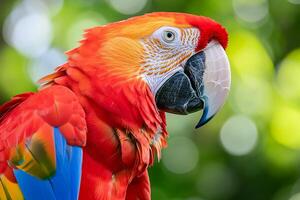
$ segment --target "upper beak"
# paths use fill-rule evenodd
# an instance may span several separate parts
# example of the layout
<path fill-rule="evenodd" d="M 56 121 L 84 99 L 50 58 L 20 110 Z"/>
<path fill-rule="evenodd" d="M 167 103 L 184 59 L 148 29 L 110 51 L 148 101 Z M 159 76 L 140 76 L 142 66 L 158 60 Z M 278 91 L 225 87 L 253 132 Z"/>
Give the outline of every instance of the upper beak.
<path fill-rule="evenodd" d="M 203 109 L 203 112 L 199 122 L 196 126 L 196 129 L 208 122 L 218 111 L 224 103 L 229 92 L 230 86 L 230 68 L 228 58 L 222 46 L 218 42 L 213 40 L 208 44 L 206 48 L 195 54 L 188 59 L 183 69 L 177 72 L 167 80 L 165 82 L 159 89 L 156 94 L 156 103 L 160 109 L 169 112 L 179 114 L 187 114 Z"/>

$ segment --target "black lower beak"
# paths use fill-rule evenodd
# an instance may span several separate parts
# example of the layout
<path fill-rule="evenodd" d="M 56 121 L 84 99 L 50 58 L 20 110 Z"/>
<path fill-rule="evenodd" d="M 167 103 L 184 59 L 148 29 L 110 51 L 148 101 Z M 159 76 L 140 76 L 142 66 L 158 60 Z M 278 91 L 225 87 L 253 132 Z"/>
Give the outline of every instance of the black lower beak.
<path fill-rule="evenodd" d="M 203 103 L 200 97 L 200 85 L 202 81 L 203 74 L 204 68 L 204 60 L 205 58 L 203 52 L 199 52 L 201 53 L 196 54 L 189 59 L 183 71 L 178 71 L 165 82 L 156 93 L 156 102 L 159 109 L 172 113 L 179 114 L 187 114 L 198 111 L 203 108 Z"/>

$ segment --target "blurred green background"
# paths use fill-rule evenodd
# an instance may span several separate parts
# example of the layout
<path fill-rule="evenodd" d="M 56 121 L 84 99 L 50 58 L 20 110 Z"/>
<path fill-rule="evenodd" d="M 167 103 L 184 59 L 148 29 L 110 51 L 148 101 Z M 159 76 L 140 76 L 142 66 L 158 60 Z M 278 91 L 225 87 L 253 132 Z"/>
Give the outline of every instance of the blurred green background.
<path fill-rule="evenodd" d="M 168 115 L 169 147 L 164 151 L 162 160 L 149 170 L 152 184 L 152 196 L 154 200 L 286 200 L 300 200 L 300 4 L 300 0 L 22 0 L 0 0 L 0 24 L 2 32 L 0 39 L 0 102 L 4 102 L 17 93 L 36 90 L 36 80 L 53 70 L 56 66 L 65 62 L 64 51 L 76 47 L 85 28 L 125 19 L 131 16 L 156 11 L 168 11 L 185 12 L 208 16 L 222 23 L 229 30 L 230 42 L 227 52 L 230 58 L 232 70 L 232 87 L 229 99 L 224 107 L 210 123 L 197 130 L 193 128 L 200 117 L 200 113 L 187 116 Z"/>

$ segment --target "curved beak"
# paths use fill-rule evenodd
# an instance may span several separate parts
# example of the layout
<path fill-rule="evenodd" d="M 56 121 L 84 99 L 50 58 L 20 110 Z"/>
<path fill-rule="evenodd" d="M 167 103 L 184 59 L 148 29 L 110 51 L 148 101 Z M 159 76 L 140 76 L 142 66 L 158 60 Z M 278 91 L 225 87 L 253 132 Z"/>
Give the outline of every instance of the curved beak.
<path fill-rule="evenodd" d="M 168 79 L 164 83 L 158 90 L 156 94 L 156 102 L 159 109 L 169 112 L 179 114 L 188 114 L 203 109 L 203 113 L 196 127 L 197 129 L 206 123 L 217 113 L 224 103 L 229 92 L 230 86 L 230 68 L 228 58 L 222 46 L 216 41 L 211 41 L 206 48 L 190 57 L 182 70 L 177 72 Z"/>

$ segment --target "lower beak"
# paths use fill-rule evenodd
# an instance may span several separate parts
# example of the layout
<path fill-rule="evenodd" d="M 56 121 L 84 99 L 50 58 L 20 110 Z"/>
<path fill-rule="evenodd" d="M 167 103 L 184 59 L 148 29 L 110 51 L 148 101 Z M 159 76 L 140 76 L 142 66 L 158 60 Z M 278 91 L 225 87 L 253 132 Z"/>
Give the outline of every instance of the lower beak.
<path fill-rule="evenodd" d="M 228 58 L 222 46 L 217 41 L 211 41 L 205 49 L 195 54 L 188 59 L 183 69 L 177 72 L 168 79 L 164 83 L 158 90 L 156 94 L 156 101 L 158 108 L 164 111 L 177 114 L 188 114 L 203 109 L 203 113 L 196 127 L 196 129 L 208 122 L 218 111 L 224 103 L 229 92 L 230 86 L 230 70 Z"/>

